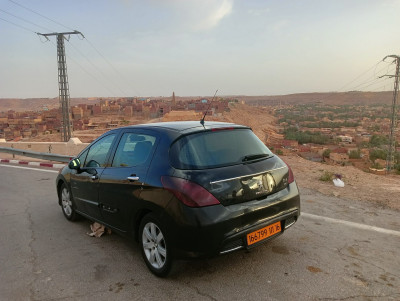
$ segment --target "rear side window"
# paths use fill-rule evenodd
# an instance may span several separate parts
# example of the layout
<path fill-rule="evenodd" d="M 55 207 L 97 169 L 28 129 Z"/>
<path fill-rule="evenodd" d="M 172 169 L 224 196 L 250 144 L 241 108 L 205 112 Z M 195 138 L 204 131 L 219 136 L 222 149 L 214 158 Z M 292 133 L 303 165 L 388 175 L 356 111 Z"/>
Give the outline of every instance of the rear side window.
<path fill-rule="evenodd" d="M 171 146 L 170 153 L 170 159 L 171 163 L 175 168 L 182 169 L 204 169 L 232 165 L 244 163 L 246 157 L 263 154 L 267 157 L 272 155 L 271 151 L 268 149 L 250 129 L 234 129 L 232 130 L 227 130 L 207 131 L 185 136 L 178 140 Z"/>
<path fill-rule="evenodd" d="M 133 133 L 125 133 L 122 137 L 116 151 L 112 165 L 112 167 L 128 167 L 141 165 L 146 163 L 153 149 L 156 139 L 156 137 L 149 135 Z"/>

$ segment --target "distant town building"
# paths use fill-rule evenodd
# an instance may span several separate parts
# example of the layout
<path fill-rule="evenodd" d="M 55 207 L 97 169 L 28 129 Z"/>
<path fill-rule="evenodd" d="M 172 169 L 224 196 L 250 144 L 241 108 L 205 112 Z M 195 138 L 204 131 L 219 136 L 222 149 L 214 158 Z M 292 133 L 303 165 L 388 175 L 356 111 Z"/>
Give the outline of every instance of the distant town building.
<path fill-rule="evenodd" d="M 176 104 L 175 94 L 173 91 L 172 98 L 172 106 L 174 107 Z"/>
<path fill-rule="evenodd" d="M 353 142 L 353 138 L 350 136 L 344 135 L 340 135 L 336 137 L 341 140 L 343 142 L 347 143 L 351 143 Z"/>

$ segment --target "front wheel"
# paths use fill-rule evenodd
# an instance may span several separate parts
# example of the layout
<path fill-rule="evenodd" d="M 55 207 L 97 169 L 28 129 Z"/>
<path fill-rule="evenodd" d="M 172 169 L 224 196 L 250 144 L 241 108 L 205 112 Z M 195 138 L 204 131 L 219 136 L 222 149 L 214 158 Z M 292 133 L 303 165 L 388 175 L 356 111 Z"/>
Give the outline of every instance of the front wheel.
<path fill-rule="evenodd" d="M 147 266 L 153 274 L 159 277 L 163 277 L 167 276 L 171 269 L 172 259 L 171 247 L 168 243 L 165 229 L 162 224 L 154 214 L 150 213 L 143 218 L 140 225 L 139 235 L 141 246 L 142 256 Z"/>
<path fill-rule="evenodd" d="M 59 199 L 60 197 L 60 202 L 62 209 L 64 215 L 68 220 L 73 221 L 77 219 L 77 214 L 74 209 L 73 206 L 72 196 L 68 188 L 65 183 L 63 183 L 60 188 Z"/>

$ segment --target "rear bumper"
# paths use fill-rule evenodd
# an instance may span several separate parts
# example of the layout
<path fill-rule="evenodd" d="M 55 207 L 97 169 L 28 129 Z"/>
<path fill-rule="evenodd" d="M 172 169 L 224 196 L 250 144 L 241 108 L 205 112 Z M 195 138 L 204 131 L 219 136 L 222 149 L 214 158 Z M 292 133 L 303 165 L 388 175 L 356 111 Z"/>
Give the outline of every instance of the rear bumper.
<path fill-rule="evenodd" d="M 290 212 L 277 217 L 260 224 L 255 225 L 248 229 L 235 235 L 230 236 L 223 242 L 221 247 L 218 254 L 223 254 L 231 252 L 236 250 L 243 249 L 250 249 L 255 247 L 277 237 L 296 222 L 299 215 L 299 211 L 297 210 L 292 211 L 294 212 Z M 280 232 L 249 246 L 247 244 L 247 234 L 277 222 L 281 222 L 281 232 Z"/>
<path fill-rule="evenodd" d="M 209 257 L 230 252 L 241 249 L 253 248 L 284 233 L 286 229 L 295 223 L 300 215 L 300 199 L 298 189 L 295 181 L 285 189 L 262 200 L 252 201 L 240 204 L 231 205 L 226 207 L 219 205 L 201 208 L 190 208 L 177 203 L 172 202 L 168 210 L 172 216 L 167 224 L 168 234 L 174 248 L 175 257 L 184 258 Z M 281 231 L 276 234 L 254 244 L 248 246 L 246 236 L 250 233 L 277 222 L 281 222 Z"/>

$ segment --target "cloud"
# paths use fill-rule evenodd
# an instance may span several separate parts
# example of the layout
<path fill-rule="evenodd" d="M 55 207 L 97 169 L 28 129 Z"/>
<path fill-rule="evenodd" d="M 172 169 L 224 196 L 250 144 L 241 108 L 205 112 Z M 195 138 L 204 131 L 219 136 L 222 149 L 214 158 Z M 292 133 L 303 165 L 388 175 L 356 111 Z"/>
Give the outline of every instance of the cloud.
<path fill-rule="evenodd" d="M 208 4 L 209 10 L 198 23 L 195 27 L 196 29 L 201 30 L 207 30 L 212 28 L 218 25 L 218 24 L 223 18 L 227 16 L 232 12 L 233 4 L 232 0 L 223 0 L 222 2 L 220 1 L 204 1 L 210 3 Z"/>
<path fill-rule="evenodd" d="M 217 27 L 221 22 L 224 19 L 232 13 L 235 0 L 149 0 L 142 2 L 138 0 L 118 0 L 120 4 L 124 6 L 127 11 L 133 11 L 142 21 L 146 23 L 146 28 L 141 30 L 146 32 L 151 31 L 157 32 L 182 33 L 207 31 Z M 142 16 L 148 16 L 147 20 Z M 148 19 L 152 21 L 147 23 Z"/>
<path fill-rule="evenodd" d="M 186 30 L 195 31 L 206 31 L 218 26 L 222 19 L 226 18 L 232 11 L 233 7 L 233 0 L 152 0 L 155 5 L 160 9 L 167 11 L 171 18 L 169 26 L 176 25 Z"/>

